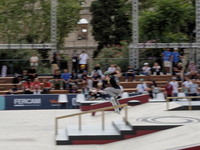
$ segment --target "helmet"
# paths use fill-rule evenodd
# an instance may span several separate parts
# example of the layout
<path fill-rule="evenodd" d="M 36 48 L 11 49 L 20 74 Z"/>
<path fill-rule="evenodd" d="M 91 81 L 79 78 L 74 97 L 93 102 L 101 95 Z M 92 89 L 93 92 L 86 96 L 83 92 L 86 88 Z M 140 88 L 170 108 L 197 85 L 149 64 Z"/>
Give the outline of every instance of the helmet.
<path fill-rule="evenodd" d="M 110 71 L 106 71 L 104 74 L 105 76 L 109 74 L 111 74 L 111 72 Z"/>

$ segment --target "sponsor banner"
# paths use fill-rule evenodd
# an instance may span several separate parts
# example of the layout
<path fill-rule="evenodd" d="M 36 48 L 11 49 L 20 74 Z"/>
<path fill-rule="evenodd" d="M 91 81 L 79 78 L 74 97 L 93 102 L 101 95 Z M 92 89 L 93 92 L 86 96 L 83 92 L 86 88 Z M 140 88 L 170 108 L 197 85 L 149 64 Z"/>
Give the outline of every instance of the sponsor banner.
<path fill-rule="evenodd" d="M 68 101 L 68 103 L 59 103 L 58 100 L 59 95 L 53 94 L 54 95 L 48 94 L 50 95 L 44 94 L 40 94 L 42 95 L 6 95 L 5 97 L 1 96 L 3 97 L 0 96 L 0 110 L 4 109 L 9 110 L 14 110 L 33 109 L 78 109 L 80 104 L 76 103 L 76 94 L 69 94 L 67 95 Z M 109 96 L 107 94 L 106 99 L 109 100 Z M 135 94 L 131 94 L 130 96 L 134 95 Z M 84 96 L 87 97 L 87 95 Z"/>
<path fill-rule="evenodd" d="M 0 95 L 0 110 L 4 110 L 5 108 L 5 97 L 2 95 Z"/>
<path fill-rule="evenodd" d="M 79 108 L 79 107 L 76 103 L 76 95 L 74 94 L 70 95 L 67 95 L 68 99 L 68 103 L 59 103 L 58 100 L 58 95 L 9 95 L 5 97 L 6 101 L 6 110 L 14 110 L 31 109 L 72 109 Z"/>

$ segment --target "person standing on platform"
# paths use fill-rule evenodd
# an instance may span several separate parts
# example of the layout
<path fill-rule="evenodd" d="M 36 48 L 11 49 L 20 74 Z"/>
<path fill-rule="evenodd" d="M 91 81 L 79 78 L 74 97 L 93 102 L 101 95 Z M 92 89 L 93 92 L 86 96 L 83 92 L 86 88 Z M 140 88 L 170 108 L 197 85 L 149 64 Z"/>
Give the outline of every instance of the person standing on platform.
<path fill-rule="evenodd" d="M 172 58 L 172 53 L 171 53 L 169 48 L 167 48 L 167 50 L 162 53 L 162 56 L 164 61 L 164 65 L 165 71 L 167 75 L 170 75 L 170 71 Z"/>
<path fill-rule="evenodd" d="M 179 61 L 179 57 L 184 57 L 180 55 L 178 51 L 178 48 L 174 48 L 174 52 L 172 52 L 172 57 L 173 67 L 176 67 L 178 65 Z"/>
<path fill-rule="evenodd" d="M 39 59 L 34 52 L 32 56 L 31 55 L 29 62 L 30 60 L 30 66 L 38 66 L 38 63 Z"/>
<path fill-rule="evenodd" d="M 51 65 L 52 67 L 52 73 L 55 74 L 57 70 L 59 70 L 58 62 L 60 59 L 60 58 L 59 54 L 55 51 L 53 54 Z"/>
<path fill-rule="evenodd" d="M 88 63 L 87 65 L 89 57 L 88 54 L 85 53 L 85 51 L 82 51 L 82 52 L 79 56 L 79 68 L 82 68 L 80 66 L 83 65 L 85 65 L 86 69 L 87 71 L 88 69 Z"/>
<path fill-rule="evenodd" d="M 75 71 L 77 74 L 78 68 L 77 69 L 78 66 L 78 55 L 76 50 L 74 50 L 72 56 L 72 71 Z"/>

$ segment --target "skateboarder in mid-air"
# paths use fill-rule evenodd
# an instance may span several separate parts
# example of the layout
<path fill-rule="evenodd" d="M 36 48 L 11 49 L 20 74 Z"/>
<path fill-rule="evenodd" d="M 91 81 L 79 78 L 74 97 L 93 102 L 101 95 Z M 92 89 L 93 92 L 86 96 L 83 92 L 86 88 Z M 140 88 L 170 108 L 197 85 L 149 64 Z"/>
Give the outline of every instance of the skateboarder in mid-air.
<path fill-rule="evenodd" d="M 110 101 L 114 107 L 115 106 L 120 105 L 117 99 L 119 94 L 121 93 L 121 91 L 120 87 L 116 81 L 115 78 L 114 74 L 113 76 L 110 71 L 107 71 L 103 74 L 105 75 L 105 79 L 110 83 L 112 87 L 108 87 L 105 89 L 106 93 L 110 95 L 111 96 Z M 115 108 L 115 113 L 116 111 L 119 115 L 121 108 Z"/>

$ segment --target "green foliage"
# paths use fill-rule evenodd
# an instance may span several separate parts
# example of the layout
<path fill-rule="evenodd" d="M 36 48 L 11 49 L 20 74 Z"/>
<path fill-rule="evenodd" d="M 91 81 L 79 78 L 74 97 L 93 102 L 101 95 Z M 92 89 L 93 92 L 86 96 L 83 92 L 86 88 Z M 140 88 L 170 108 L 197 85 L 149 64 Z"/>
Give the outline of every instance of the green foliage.
<path fill-rule="evenodd" d="M 51 18 L 50 14 L 51 14 L 50 0 L 1 0 L 0 7 L 0 43 L 7 43 L 9 42 L 13 43 L 20 42 L 17 40 L 22 39 L 22 43 L 50 43 L 50 34 Z M 80 17 L 79 12 L 81 8 L 79 0 L 68 1 L 64 0 L 58 0 L 57 11 L 57 27 L 58 33 L 57 37 L 58 43 L 58 48 L 60 48 L 64 42 L 64 39 L 68 34 L 76 25 Z M 8 35 L 10 40 L 8 42 Z"/>
<path fill-rule="evenodd" d="M 121 39 L 122 40 L 129 40 L 130 38 L 131 31 L 130 20 L 131 15 L 128 13 L 131 7 L 130 2 L 131 1 L 125 0 L 117 0 L 113 2 L 114 1 L 100 0 L 96 0 L 98 1 L 93 1 L 90 10 L 92 14 L 93 18 L 92 17 L 91 23 L 93 27 L 92 33 L 96 41 L 98 41 L 99 45 L 99 49 L 103 48 L 105 46 L 110 46 L 113 44 L 120 44 Z"/>
<path fill-rule="evenodd" d="M 0 44 L 10 43 L 15 44 L 21 44 L 19 43 L 25 44 L 38 43 L 36 44 L 45 43 L 50 43 L 51 33 L 51 0 L 0 0 Z M 78 22 L 80 18 L 80 11 L 81 9 L 80 0 L 75 0 L 71 1 L 65 0 L 58 0 L 57 9 L 57 42 L 58 49 L 62 47 L 64 42 L 65 37 L 76 27 Z M 30 59 L 32 52 L 32 50 L 0 50 L 0 59 Z M 48 59 L 48 49 L 38 51 L 34 51 L 39 54 L 41 59 Z M 21 62 L 21 65 L 14 61 L 13 66 L 20 65 L 14 70 L 22 70 L 27 67 L 26 63 Z M 44 67 L 43 69 L 39 70 L 44 71 Z M 50 62 L 45 62 L 46 64 Z"/>
<path fill-rule="evenodd" d="M 98 54 L 93 63 L 93 65 L 100 64 L 104 67 L 104 70 L 108 68 L 111 64 L 116 64 L 121 67 L 122 71 L 125 71 L 127 69 L 128 61 L 128 42 L 126 41 L 122 41 L 121 40 L 120 45 L 113 45 L 109 47 L 105 47 L 100 51 L 102 52 Z M 114 59 L 109 59 L 112 58 Z"/>
<path fill-rule="evenodd" d="M 195 9 L 191 1 L 185 0 L 157 0 L 152 11 L 149 10 L 141 12 L 140 22 L 140 41 L 141 41 L 145 42 L 144 39 L 151 40 L 156 40 L 159 42 L 176 42 L 179 40 L 180 42 L 184 42 L 189 41 L 189 36 L 193 31 L 195 27 L 194 28 L 195 13 Z"/>

